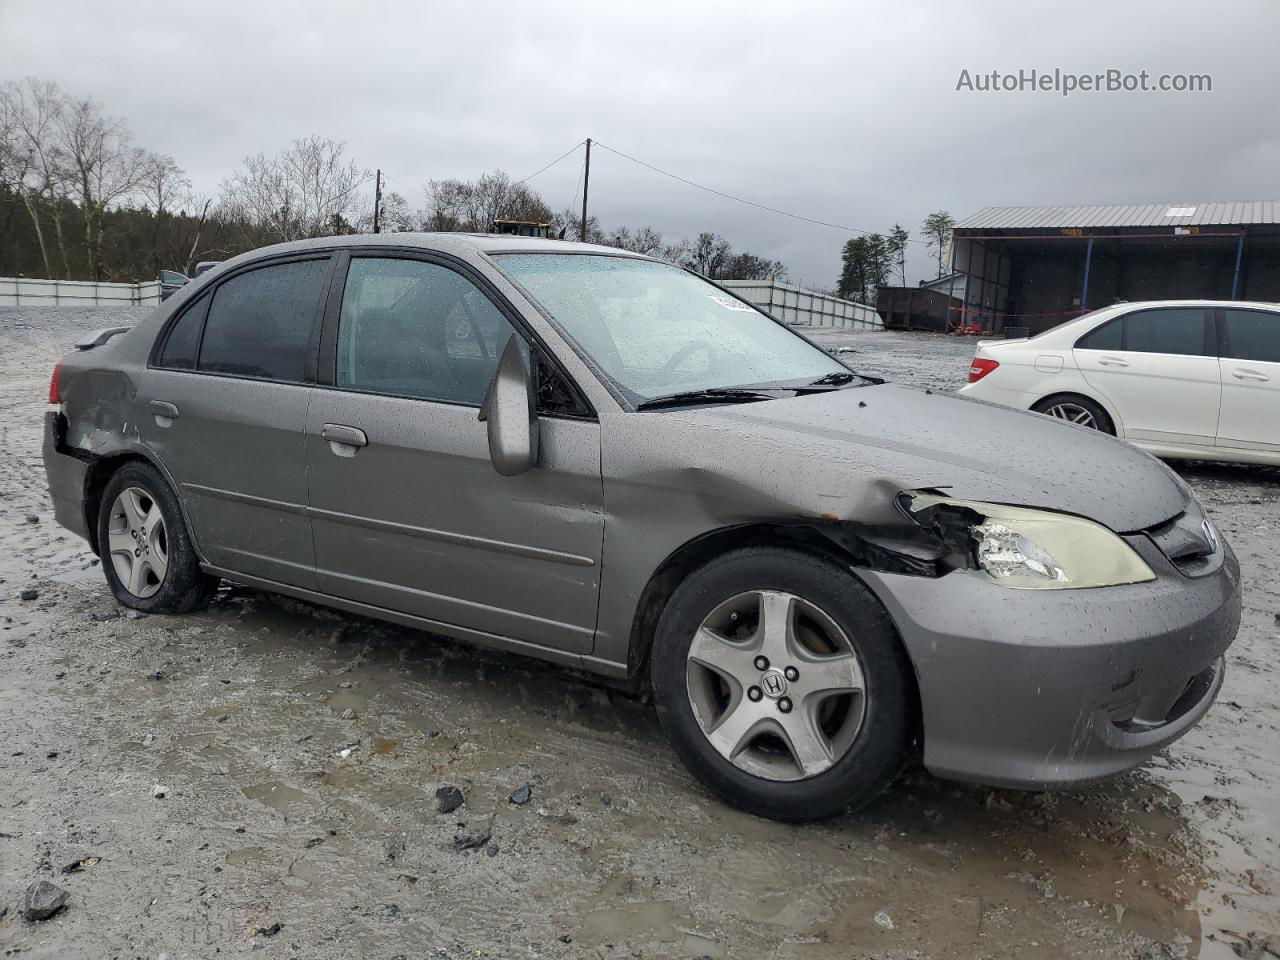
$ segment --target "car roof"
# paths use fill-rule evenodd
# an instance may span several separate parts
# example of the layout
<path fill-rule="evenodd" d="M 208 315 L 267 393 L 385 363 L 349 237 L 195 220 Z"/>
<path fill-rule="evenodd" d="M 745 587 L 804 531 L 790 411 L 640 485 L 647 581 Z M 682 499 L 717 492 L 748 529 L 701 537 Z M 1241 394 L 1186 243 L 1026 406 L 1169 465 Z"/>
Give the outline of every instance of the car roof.
<path fill-rule="evenodd" d="M 605 254 L 645 259 L 653 258 L 614 247 L 572 241 L 498 234 L 443 232 L 400 232 L 396 233 L 340 235 L 288 242 L 255 249 L 240 256 L 246 259 L 321 248 L 325 249 L 366 246 L 414 247 L 445 252 L 460 253 L 475 251 L 486 253 L 525 253 L 552 252 L 566 254 Z"/>
<path fill-rule="evenodd" d="M 1244 307 L 1280 310 L 1280 303 L 1259 301 L 1198 299 L 1170 299 L 1166 300 L 1133 301 L 1117 302 L 1094 310 L 1131 310 L 1137 308 L 1168 307 Z"/>

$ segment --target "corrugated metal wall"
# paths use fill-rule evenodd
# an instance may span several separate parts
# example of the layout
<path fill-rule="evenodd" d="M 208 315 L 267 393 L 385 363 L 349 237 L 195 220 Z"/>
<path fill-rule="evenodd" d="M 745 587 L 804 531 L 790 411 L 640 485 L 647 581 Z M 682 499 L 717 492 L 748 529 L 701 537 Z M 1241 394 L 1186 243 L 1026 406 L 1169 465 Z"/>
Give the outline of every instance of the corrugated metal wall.
<path fill-rule="evenodd" d="M 24 278 L 0 278 L 0 306 L 61 306 L 143 305 L 160 303 L 160 284 L 156 281 L 134 284 L 53 280 Z"/>
<path fill-rule="evenodd" d="M 883 329 L 882 321 L 874 307 L 802 288 L 794 285 L 766 280 L 724 280 L 717 283 L 786 323 L 819 327 L 857 329 Z"/>

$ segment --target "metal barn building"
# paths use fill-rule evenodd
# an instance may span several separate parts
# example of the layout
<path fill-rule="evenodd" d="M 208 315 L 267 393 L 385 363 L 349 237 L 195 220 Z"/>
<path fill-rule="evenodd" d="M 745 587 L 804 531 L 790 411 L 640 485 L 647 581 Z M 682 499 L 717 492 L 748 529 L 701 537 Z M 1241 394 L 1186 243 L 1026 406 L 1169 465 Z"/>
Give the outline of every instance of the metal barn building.
<path fill-rule="evenodd" d="M 1225 203 L 1186 202 L 1137 205 L 985 208 L 957 224 L 952 237 L 951 261 L 960 319 L 995 331 L 1015 325 L 1037 333 L 1085 312 L 1117 302 L 1170 298 L 1221 298 L 1280 301 L 1280 200 Z M 949 277 L 931 284 L 936 289 L 945 289 Z"/>

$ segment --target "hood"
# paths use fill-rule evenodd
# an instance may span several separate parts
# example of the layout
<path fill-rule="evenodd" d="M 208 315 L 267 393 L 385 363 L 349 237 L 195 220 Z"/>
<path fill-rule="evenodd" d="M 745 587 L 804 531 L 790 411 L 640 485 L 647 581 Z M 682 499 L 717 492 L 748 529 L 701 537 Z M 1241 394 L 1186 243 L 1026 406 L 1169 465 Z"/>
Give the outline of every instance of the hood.
<path fill-rule="evenodd" d="M 1187 487 L 1168 467 L 1144 452 L 1111 436 L 1041 415 L 954 396 L 887 384 L 839 390 L 782 400 L 646 414 L 677 418 L 689 427 L 700 426 L 721 437 L 729 433 L 754 443 L 753 468 L 811 483 L 816 474 L 823 486 L 846 490 L 859 485 L 902 490 L 932 488 L 960 498 L 1061 511 L 1088 517 L 1120 533 L 1142 530 L 1167 521 L 1184 510 L 1191 498 Z"/>

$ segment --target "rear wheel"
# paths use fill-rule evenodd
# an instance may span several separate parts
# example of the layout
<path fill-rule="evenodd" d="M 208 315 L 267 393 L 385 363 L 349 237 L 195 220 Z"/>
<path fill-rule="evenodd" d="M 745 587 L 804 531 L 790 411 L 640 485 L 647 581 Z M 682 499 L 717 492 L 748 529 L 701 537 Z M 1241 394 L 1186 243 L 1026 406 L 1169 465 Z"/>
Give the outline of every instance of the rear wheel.
<path fill-rule="evenodd" d="M 810 555 L 782 549 L 750 548 L 729 553 L 692 574 L 675 593 L 659 621 L 651 673 L 655 700 L 661 722 L 680 757 L 706 786 L 730 803 L 757 815 L 794 822 L 823 819 L 865 804 L 883 790 L 900 770 L 915 717 L 915 698 L 909 668 L 892 623 L 871 592 L 849 572 Z"/>
<path fill-rule="evenodd" d="M 108 584 L 119 603 L 135 609 L 158 613 L 184 613 L 207 605 L 219 581 L 202 573 L 175 495 L 156 469 L 138 461 L 125 465 L 108 480 L 99 505 L 98 543 Z"/>
<path fill-rule="evenodd" d="M 1033 410 L 1043 414 L 1113 435 L 1116 431 L 1110 417 L 1102 407 L 1092 400 L 1076 394 L 1063 394 L 1048 397 L 1034 405 Z"/>

